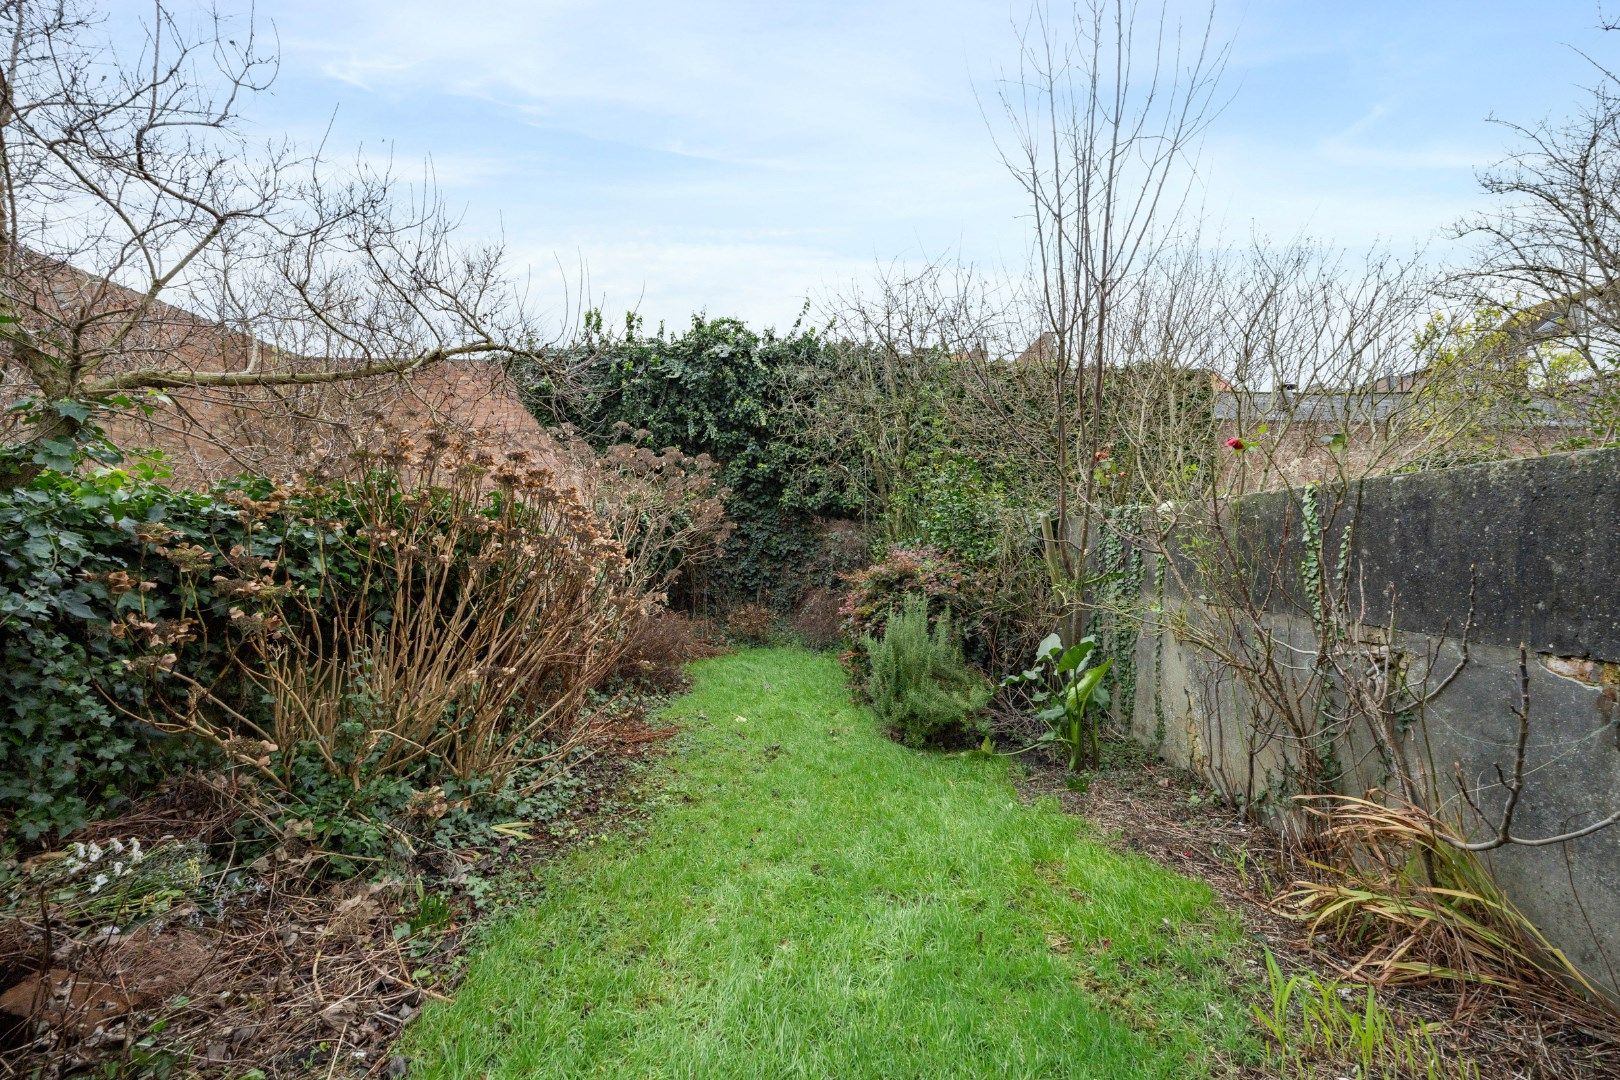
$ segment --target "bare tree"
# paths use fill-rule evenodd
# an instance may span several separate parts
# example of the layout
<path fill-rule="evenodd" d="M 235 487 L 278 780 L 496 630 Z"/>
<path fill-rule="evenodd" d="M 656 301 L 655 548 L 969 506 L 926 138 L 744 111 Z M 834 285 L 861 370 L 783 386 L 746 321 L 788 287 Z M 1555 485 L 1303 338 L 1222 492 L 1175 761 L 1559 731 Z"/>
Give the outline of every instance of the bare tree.
<path fill-rule="evenodd" d="M 190 22 L 163 0 L 153 0 L 138 55 L 121 52 L 105 21 L 76 0 L 0 0 L 0 29 L 6 51 L 0 76 L 0 324 L 8 397 L 19 398 L 5 483 L 21 482 L 95 430 L 97 414 L 144 405 L 168 391 L 210 393 L 320 385 L 399 375 L 452 359 L 537 355 L 545 337 L 520 288 L 505 276 L 501 246 L 464 248 L 427 172 L 420 184 L 402 184 L 388 163 L 338 167 L 323 150 L 280 140 L 257 146 L 249 136 L 243 110 L 277 75 L 276 52 L 252 17 L 235 22 L 210 12 Z"/>
<path fill-rule="evenodd" d="M 889 540 L 897 540 L 891 502 L 924 450 L 960 435 L 954 399 L 959 396 L 960 370 L 984 357 L 989 343 L 1001 334 L 1004 311 L 992 285 L 973 269 L 938 258 L 913 267 L 896 262 L 879 268 L 869 287 L 853 287 L 826 299 L 820 306 L 830 329 L 830 343 L 818 370 L 794 372 L 788 400 L 795 421 L 816 435 L 806 442 L 821 455 L 821 466 L 840 472 Z"/>
<path fill-rule="evenodd" d="M 1613 375 L 1620 360 L 1620 78 L 1594 64 L 1597 81 L 1589 88 L 1586 102 L 1570 119 L 1526 125 L 1500 121 L 1520 147 L 1480 178 L 1484 190 L 1498 199 L 1498 207 L 1465 220 L 1458 231 L 1479 242 L 1479 263 L 1461 278 L 1476 305 L 1503 309 L 1493 358 L 1502 360 L 1545 342 L 1561 343 L 1585 370 L 1566 374 Z"/>
<path fill-rule="evenodd" d="M 1084 0 L 1059 13 L 1037 3 L 1021 32 L 1020 69 L 1002 83 L 998 98 L 1009 134 L 999 145 L 1003 162 L 1025 191 L 1031 215 L 1035 269 L 1031 287 L 1039 344 L 1025 359 L 1045 369 L 1056 423 L 1056 534 L 1062 574 L 1072 593 L 1081 578 L 1090 541 L 1096 483 L 1093 464 L 1100 446 L 1105 371 L 1118 355 L 1116 315 L 1170 240 L 1191 183 L 1190 161 L 1202 132 L 1218 110 L 1216 96 L 1229 49 L 1213 40 L 1213 11 L 1192 34 L 1171 23 L 1165 4 L 1146 11 L 1133 0 Z"/>

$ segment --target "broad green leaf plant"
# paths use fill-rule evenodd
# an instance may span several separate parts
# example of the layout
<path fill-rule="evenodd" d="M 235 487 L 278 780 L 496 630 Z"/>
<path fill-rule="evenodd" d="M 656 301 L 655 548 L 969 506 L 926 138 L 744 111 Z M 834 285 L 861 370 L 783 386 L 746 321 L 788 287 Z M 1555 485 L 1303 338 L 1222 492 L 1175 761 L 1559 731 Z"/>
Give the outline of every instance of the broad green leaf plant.
<path fill-rule="evenodd" d="M 1049 728 L 1037 745 L 1055 743 L 1065 750 L 1067 767 L 1072 771 L 1094 767 L 1100 762 L 1099 733 L 1101 716 L 1108 709 L 1109 695 L 1101 684 L 1113 662 L 1112 657 L 1097 662 L 1098 640 L 1090 635 L 1065 649 L 1059 635 L 1053 632 L 1038 644 L 1033 667 L 1005 678 L 1002 686 L 1023 688 L 1036 708 L 1036 716 L 1046 722 Z"/>

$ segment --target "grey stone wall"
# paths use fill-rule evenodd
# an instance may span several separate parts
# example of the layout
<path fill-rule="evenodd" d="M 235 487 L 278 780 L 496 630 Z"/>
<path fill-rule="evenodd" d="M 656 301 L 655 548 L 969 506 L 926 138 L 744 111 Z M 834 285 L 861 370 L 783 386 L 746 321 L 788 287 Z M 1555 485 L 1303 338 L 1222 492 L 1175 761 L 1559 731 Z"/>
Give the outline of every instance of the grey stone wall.
<path fill-rule="evenodd" d="M 1328 518 L 1323 548 L 1336 563 L 1346 524 L 1351 522 L 1350 575 L 1364 601 L 1363 624 L 1397 628 L 1390 646 L 1405 660 L 1411 680 L 1437 683 L 1456 665 L 1467 625 L 1469 663 L 1404 733 L 1405 749 L 1447 811 L 1468 820 L 1453 775 L 1478 790 L 1488 812 L 1504 798 L 1494 770 L 1511 771 L 1519 693 L 1519 644 L 1528 648 L 1532 711 L 1526 787 L 1514 832 L 1538 837 L 1575 829 L 1620 807 L 1620 451 L 1607 450 L 1364 480 Z M 1133 736 L 1176 764 L 1200 772 L 1230 797 L 1268 807 L 1286 824 L 1290 748 L 1239 679 L 1208 652 L 1187 643 L 1187 627 L 1203 608 L 1180 594 L 1170 573 L 1163 588 L 1161 614 L 1148 616 L 1135 645 L 1136 694 L 1122 718 Z M 1502 848 L 1487 856 L 1503 891 L 1588 977 L 1620 994 L 1620 830 L 1619 826 L 1560 846 Z M 1279 492 L 1250 497 L 1235 508 L 1237 542 L 1261 565 L 1296 567 L 1302 554 L 1299 495 Z M 1251 595 L 1263 609 L 1273 638 L 1302 672 L 1309 668 L 1317 636 L 1298 573 L 1255 573 Z M 1346 794 L 1393 783 L 1368 733 L 1352 730 L 1335 750 Z M 1150 608 L 1161 599 L 1150 555 L 1143 593 Z M 1184 561 L 1180 578 L 1197 588 Z"/>

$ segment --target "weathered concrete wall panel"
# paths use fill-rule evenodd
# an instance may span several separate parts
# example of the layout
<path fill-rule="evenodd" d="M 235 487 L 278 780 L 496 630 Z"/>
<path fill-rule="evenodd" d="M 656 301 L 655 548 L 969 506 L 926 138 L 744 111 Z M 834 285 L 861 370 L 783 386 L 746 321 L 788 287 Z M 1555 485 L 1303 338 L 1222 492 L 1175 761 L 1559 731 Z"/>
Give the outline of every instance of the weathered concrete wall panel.
<path fill-rule="evenodd" d="M 1336 553 L 1344 526 L 1353 520 L 1355 568 L 1365 581 L 1369 623 L 1387 622 L 1392 602 L 1399 627 L 1434 634 L 1459 632 L 1468 614 L 1471 585 L 1474 593 L 1475 640 L 1515 648 L 1522 641 L 1538 652 L 1620 662 L 1620 450 L 1599 450 L 1419 473 L 1368 478 L 1348 493 L 1337 513 L 1322 500 L 1329 528 L 1322 547 Z M 1262 554 L 1283 545 L 1297 554 L 1302 527 L 1295 493 L 1272 491 L 1241 500 L 1238 517 L 1242 538 Z M 1287 581 L 1269 583 L 1268 607 L 1304 613 L 1295 587 Z"/>
<path fill-rule="evenodd" d="M 1473 592 L 1468 664 L 1403 733 L 1402 752 L 1449 814 L 1485 830 L 1460 799 L 1458 776 L 1490 815 L 1505 797 L 1495 770 L 1511 771 L 1516 739 L 1520 642 L 1529 649 L 1531 721 L 1526 788 L 1514 826 L 1520 836 L 1547 836 L 1578 828 L 1620 808 L 1620 453 L 1600 451 L 1365 481 L 1328 529 L 1324 550 L 1337 553 L 1342 527 L 1354 521 L 1351 572 L 1367 602 L 1363 624 L 1397 626 L 1393 645 L 1415 682 L 1436 684 L 1457 665 Z M 1171 584 L 1163 593 L 1163 613 L 1147 617 L 1135 649 L 1137 689 L 1128 720 L 1132 735 L 1174 763 L 1200 772 L 1233 798 L 1286 813 L 1291 744 L 1238 678 L 1207 652 L 1179 639 L 1171 629 L 1201 615 Z M 1620 993 L 1620 830 L 1619 826 L 1560 846 L 1502 848 L 1488 856 L 1503 891 L 1592 979 Z M 1245 500 L 1238 513 L 1240 544 L 1286 569 L 1257 577 L 1252 594 L 1264 604 L 1268 632 L 1307 671 L 1318 637 L 1298 583 L 1301 521 L 1297 494 L 1272 493 Z M 1369 732 L 1351 728 L 1336 748 L 1346 794 L 1394 786 L 1395 778 Z"/>

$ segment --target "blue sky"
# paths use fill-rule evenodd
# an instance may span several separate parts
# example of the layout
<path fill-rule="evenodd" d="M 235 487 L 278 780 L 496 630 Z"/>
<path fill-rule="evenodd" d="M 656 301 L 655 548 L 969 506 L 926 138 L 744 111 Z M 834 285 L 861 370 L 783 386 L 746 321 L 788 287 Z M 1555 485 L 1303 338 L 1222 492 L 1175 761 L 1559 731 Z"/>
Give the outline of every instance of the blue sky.
<path fill-rule="evenodd" d="M 540 288 L 550 290 L 559 260 L 575 279 L 584 263 L 594 297 L 612 311 L 636 304 L 650 321 L 682 322 L 694 309 L 785 325 L 808 296 L 868 275 L 876 262 L 953 251 L 975 262 L 1011 267 L 1022 260 L 1025 228 L 1017 190 L 998 164 L 979 104 L 1014 57 L 1013 17 L 1025 8 L 998 0 L 579 2 L 575 0 L 258 0 L 258 12 L 280 36 L 284 67 L 272 97 L 253 107 L 266 130 L 315 137 L 332 121 L 334 147 L 364 146 L 410 167 L 431 155 L 440 184 L 474 235 L 503 231 L 518 265 L 533 265 Z M 1445 226 L 1480 203 L 1474 175 L 1508 146 L 1491 114 L 1524 122 L 1571 111 L 1592 71 L 1569 46 L 1620 65 L 1620 35 L 1597 32 L 1598 0 L 1507 2 L 1229 0 L 1218 8 L 1220 30 L 1234 39 L 1227 84 L 1232 100 L 1205 140 L 1199 198 L 1228 234 L 1311 235 L 1357 247 L 1378 240 L 1446 256 Z"/>

